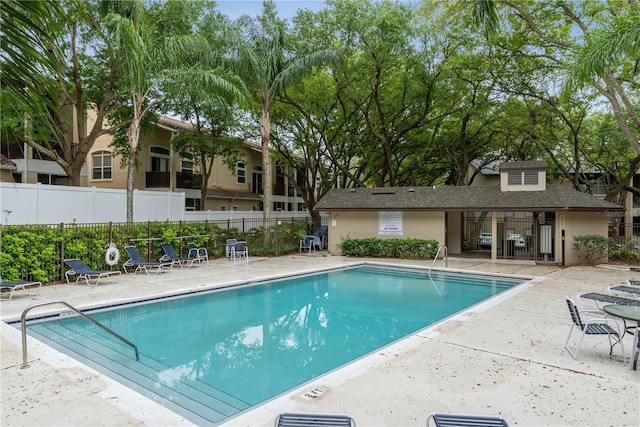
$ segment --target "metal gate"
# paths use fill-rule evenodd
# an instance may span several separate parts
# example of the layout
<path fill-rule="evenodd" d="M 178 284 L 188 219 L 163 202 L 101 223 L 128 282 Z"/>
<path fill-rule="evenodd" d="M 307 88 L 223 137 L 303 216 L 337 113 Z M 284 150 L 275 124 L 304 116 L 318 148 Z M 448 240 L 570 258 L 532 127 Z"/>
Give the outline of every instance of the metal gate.
<path fill-rule="evenodd" d="M 535 213 L 516 213 L 512 216 L 506 216 L 497 219 L 497 236 L 493 236 L 491 232 L 491 215 L 477 216 L 464 216 L 463 251 L 470 252 L 489 254 L 492 246 L 497 245 L 497 259 L 522 259 L 540 261 L 555 261 L 555 213 L 533 212 Z"/>

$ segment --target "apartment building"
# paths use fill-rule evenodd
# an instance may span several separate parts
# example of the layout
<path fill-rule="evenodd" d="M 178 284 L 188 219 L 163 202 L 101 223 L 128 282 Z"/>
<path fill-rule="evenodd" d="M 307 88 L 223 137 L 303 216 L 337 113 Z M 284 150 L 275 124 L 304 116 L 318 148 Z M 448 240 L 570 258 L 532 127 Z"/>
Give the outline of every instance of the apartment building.
<path fill-rule="evenodd" d="M 263 210 L 261 144 L 251 141 L 244 142 L 242 159 L 231 168 L 223 162 L 223 158 L 216 158 L 207 185 L 205 206 L 201 206 L 200 174 L 192 159 L 181 158 L 171 145 L 171 138 L 179 132 L 189 132 L 192 128 L 190 124 L 170 117 L 161 117 L 152 132 L 142 137 L 140 143 L 142 150 L 138 156 L 139 165 L 134 177 L 134 189 L 143 190 L 185 192 L 185 210 L 240 211 Z M 46 158 L 25 144 L 3 143 L 0 180 L 17 182 L 56 185 L 68 185 L 69 181 L 63 169 L 51 159 Z M 111 135 L 101 135 L 96 141 L 88 155 L 80 177 L 81 186 L 101 188 L 126 189 L 127 167 L 122 165 L 121 157 L 114 152 Z M 271 211 L 301 211 L 306 210 L 303 198 L 297 193 L 294 183 L 289 177 L 295 176 L 301 189 L 306 181 L 294 173 L 288 173 L 288 166 L 273 161 L 271 174 L 273 178 L 271 204 Z M 90 113 L 88 120 L 90 129 L 92 117 Z"/>

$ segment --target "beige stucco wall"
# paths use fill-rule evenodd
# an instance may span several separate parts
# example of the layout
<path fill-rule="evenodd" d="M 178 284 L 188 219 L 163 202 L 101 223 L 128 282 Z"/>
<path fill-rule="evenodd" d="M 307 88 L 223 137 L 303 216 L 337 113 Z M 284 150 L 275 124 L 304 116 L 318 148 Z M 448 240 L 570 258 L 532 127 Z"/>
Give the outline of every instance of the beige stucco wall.
<path fill-rule="evenodd" d="M 462 237 L 463 233 L 462 216 L 462 212 L 447 212 L 446 233 L 446 242 L 448 254 L 462 254 Z"/>
<path fill-rule="evenodd" d="M 565 264 L 573 264 L 585 262 L 585 258 L 580 256 L 580 252 L 573 251 L 574 236 L 589 235 L 597 235 L 608 236 L 608 220 L 605 212 L 559 212 L 556 219 L 558 226 L 556 229 L 556 261 L 561 262 L 562 247 L 561 234 L 563 227 L 565 230 Z M 605 258 L 600 261 L 607 262 L 606 253 Z"/>
<path fill-rule="evenodd" d="M 329 252 L 337 254 L 341 253 L 337 245 L 345 238 L 365 238 L 378 237 L 383 239 L 388 238 L 405 238 L 434 239 L 438 241 L 440 245 L 444 244 L 445 238 L 445 212 L 420 212 L 406 211 L 402 213 L 403 235 L 379 235 L 379 213 L 374 211 L 343 212 L 331 212 L 329 216 Z"/>

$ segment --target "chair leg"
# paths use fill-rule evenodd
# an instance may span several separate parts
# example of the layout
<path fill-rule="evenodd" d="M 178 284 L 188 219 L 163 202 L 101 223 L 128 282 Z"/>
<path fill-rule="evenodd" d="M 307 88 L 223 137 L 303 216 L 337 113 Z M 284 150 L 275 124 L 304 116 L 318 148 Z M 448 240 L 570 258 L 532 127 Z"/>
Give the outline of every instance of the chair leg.
<path fill-rule="evenodd" d="M 576 359 L 579 348 L 579 344 L 575 353 L 569 348 L 569 344 L 570 338 L 574 329 L 575 325 L 572 325 L 572 326 L 565 342 L 565 349 L 570 353 L 574 360 Z"/>

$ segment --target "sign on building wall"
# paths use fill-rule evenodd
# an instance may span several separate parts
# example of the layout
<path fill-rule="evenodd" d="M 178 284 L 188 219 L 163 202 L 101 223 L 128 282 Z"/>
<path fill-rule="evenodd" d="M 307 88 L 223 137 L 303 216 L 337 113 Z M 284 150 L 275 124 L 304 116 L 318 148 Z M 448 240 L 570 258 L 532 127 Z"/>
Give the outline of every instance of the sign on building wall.
<path fill-rule="evenodd" d="M 394 212 L 390 211 L 379 211 L 379 228 L 378 235 L 396 235 L 400 236 L 403 235 L 403 216 L 401 211 Z"/>

